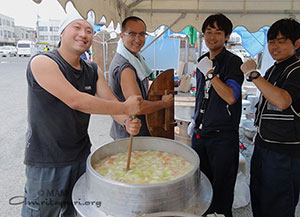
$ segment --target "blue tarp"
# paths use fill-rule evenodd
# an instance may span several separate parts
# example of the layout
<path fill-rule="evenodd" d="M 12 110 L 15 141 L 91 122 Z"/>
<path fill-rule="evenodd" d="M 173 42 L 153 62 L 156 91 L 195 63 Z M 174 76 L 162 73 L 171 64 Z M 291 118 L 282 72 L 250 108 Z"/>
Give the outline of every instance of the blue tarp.
<path fill-rule="evenodd" d="M 258 31 L 254 33 L 250 33 L 246 28 L 242 26 L 238 26 L 232 31 L 240 35 L 242 40 L 242 44 L 245 50 L 253 57 L 264 50 L 264 48 L 267 43 L 267 32 L 269 28 L 269 27 L 266 26 L 262 28 Z"/>
<path fill-rule="evenodd" d="M 101 24 L 95 24 L 94 27 L 94 31 L 97 32 L 101 31 L 101 28 L 105 25 Z"/>
<path fill-rule="evenodd" d="M 254 57 L 259 53 L 263 51 L 267 42 L 267 32 L 270 28 L 267 26 L 263 27 L 256 32 L 252 33 L 248 31 L 245 27 L 241 26 L 238 26 L 232 31 L 240 35 L 242 40 L 242 44 L 245 50 L 253 57 Z M 173 33 L 172 31 L 168 30 L 164 35 L 163 37 L 166 38 Z M 186 34 L 186 29 L 185 29 L 181 32 L 178 33 L 180 34 Z"/>
<path fill-rule="evenodd" d="M 162 37 L 157 40 L 142 53 L 147 63 L 151 69 L 165 70 L 168 69 L 172 68 L 176 71 L 178 70 L 179 54 L 180 44 L 180 40 L 175 38 L 164 38 Z M 146 39 L 145 47 L 156 38 L 154 37 L 148 36 Z"/>
<path fill-rule="evenodd" d="M 174 34 L 170 29 L 166 33 L 153 44 L 144 51 L 142 55 L 145 57 L 147 63 L 149 64 L 150 68 L 155 69 L 164 70 L 169 68 L 173 68 L 178 69 L 179 52 L 180 40 L 173 38 L 169 38 L 170 35 Z M 265 50 L 267 43 L 267 32 L 270 27 L 266 26 L 253 33 L 249 32 L 246 28 L 242 26 L 238 26 L 232 31 L 240 35 L 242 40 L 242 44 L 244 48 L 253 58 L 259 53 Z M 155 39 L 149 35 L 146 40 L 145 46 Z M 102 26 L 102 25 L 95 25 L 94 31 L 99 32 Z M 177 34 L 182 34 L 186 35 L 186 28 L 183 30 Z M 164 26 L 164 30 L 168 27 Z"/>

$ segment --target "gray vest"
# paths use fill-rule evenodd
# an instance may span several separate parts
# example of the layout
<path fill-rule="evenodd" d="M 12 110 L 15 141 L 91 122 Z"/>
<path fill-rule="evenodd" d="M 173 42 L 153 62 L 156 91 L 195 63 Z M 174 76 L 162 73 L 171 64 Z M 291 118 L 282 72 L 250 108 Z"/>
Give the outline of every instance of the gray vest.
<path fill-rule="evenodd" d="M 117 53 L 116 53 L 110 65 L 109 72 L 109 85 L 112 91 L 119 101 L 123 102 L 126 101 L 126 100 L 123 94 L 120 82 L 121 80 L 121 72 L 126 68 L 130 68 L 136 72 L 135 68 L 131 65 L 127 59 L 126 59 L 121 55 Z M 110 136 L 115 140 L 117 139 L 129 137 L 129 135 L 126 131 L 124 127 L 115 121 L 113 121 L 110 132 Z M 145 115 L 137 115 L 137 116 L 141 121 L 142 125 L 139 134 L 136 136 L 150 136 L 149 130 L 148 129 L 146 123 Z M 147 90 L 144 85 L 142 81 L 140 81 L 136 73 L 136 81 L 139 87 L 142 94 L 143 99 L 147 99 Z"/>

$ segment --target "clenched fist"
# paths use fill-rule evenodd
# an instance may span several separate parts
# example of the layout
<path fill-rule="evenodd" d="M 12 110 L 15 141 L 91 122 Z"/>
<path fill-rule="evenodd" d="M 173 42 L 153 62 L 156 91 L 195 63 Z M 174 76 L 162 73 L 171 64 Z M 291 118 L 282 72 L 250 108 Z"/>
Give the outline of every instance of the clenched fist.
<path fill-rule="evenodd" d="M 128 117 L 126 120 L 125 124 L 126 130 L 130 135 L 134 135 L 133 136 L 138 134 L 140 130 L 141 126 L 141 120 L 137 118 Z"/>
<path fill-rule="evenodd" d="M 246 75 L 247 75 L 251 72 L 256 70 L 256 64 L 254 60 L 252 59 L 251 59 L 247 61 L 242 64 L 240 68 L 241 68 L 242 72 Z"/>
<path fill-rule="evenodd" d="M 167 94 L 169 95 L 164 95 L 162 96 L 162 100 L 164 104 L 165 109 L 166 108 L 172 106 L 174 102 L 174 98 L 172 94 Z"/>
<path fill-rule="evenodd" d="M 130 115 L 135 115 L 139 113 L 141 108 L 141 104 L 143 100 L 141 96 L 133 95 L 135 96 L 129 96 L 129 98 L 124 102 L 125 108 L 125 114 Z"/>

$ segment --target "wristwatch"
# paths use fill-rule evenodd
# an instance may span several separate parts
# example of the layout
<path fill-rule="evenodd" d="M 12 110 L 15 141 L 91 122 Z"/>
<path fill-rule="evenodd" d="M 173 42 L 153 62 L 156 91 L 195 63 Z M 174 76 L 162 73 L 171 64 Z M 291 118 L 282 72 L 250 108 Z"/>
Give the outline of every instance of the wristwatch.
<path fill-rule="evenodd" d="M 254 71 L 250 72 L 251 73 L 247 76 L 246 80 L 251 82 L 252 81 L 256 79 L 260 76 L 260 73 L 257 71 Z"/>
<path fill-rule="evenodd" d="M 209 73 L 208 75 L 207 73 L 207 80 L 212 80 L 215 76 L 217 74 L 213 73 Z"/>

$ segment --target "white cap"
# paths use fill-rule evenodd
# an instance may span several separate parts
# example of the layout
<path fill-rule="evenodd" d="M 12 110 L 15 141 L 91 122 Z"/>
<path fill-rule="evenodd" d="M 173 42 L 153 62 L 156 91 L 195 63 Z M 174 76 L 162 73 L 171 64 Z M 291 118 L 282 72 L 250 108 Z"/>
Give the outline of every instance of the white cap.
<path fill-rule="evenodd" d="M 68 13 L 65 19 L 60 23 L 59 34 L 60 35 L 67 26 L 72 22 L 76 20 L 85 20 L 78 12 L 73 12 L 69 14 Z M 89 24 L 90 24 L 93 29 L 94 29 L 94 20 L 93 15 L 90 11 L 86 20 Z"/>

